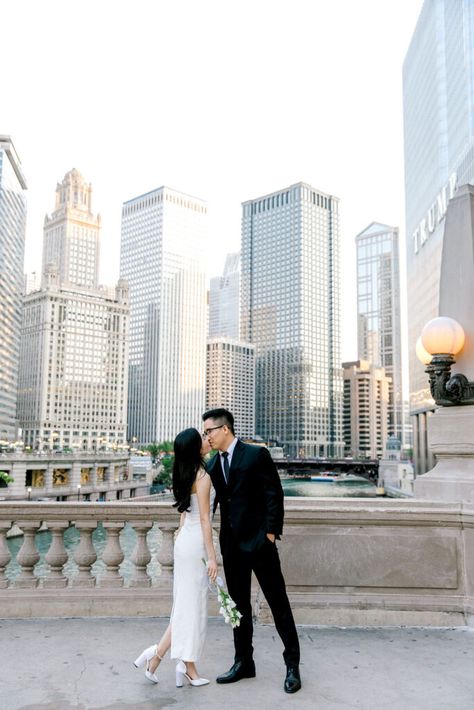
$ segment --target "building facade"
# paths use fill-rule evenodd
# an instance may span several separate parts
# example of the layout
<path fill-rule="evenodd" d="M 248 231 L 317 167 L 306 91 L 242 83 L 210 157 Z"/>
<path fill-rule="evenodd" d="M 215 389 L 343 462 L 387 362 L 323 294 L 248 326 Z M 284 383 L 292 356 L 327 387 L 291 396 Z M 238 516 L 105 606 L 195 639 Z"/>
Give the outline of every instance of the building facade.
<path fill-rule="evenodd" d="M 339 200 L 304 183 L 298 183 L 277 192 L 243 203 L 241 267 L 241 339 L 255 345 L 256 367 L 256 435 L 284 446 L 287 453 L 293 456 L 342 456 L 342 374 L 340 364 Z"/>
<path fill-rule="evenodd" d="M 23 286 L 23 270 L 26 218 L 26 195 L 27 185 L 21 169 L 21 163 L 9 136 L 0 135 L 0 344 L 0 441 L 15 441 L 17 437 L 16 406 L 18 378 Z"/>
<path fill-rule="evenodd" d="M 22 327 L 18 403 L 18 418 L 23 431 L 24 444 L 34 449 L 115 449 L 126 445 L 127 387 L 128 379 L 128 331 L 129 319 L 128 288 L 126 282 L 118 281 L 115 300 L 111 300 L 102 292 L 61 283 L 58 271 L 51 265 L 43 277 L 42 288 L 25 296 Z"/>
<path fill-rule="evenodd" d="M 130 285 L 130 343 L 128 437 L 142 443 L 172 440 L 180 430 L 193 425 L 198 426 L 205 404 L 207 305 L 206 271 L 207 229 L 207 207 L 203 201 L 166 187 L 162 187 L 124 203 L 122 210 L 122 224 L 120 272 Z"/>
<path fill-rule="evenodd" d="M 356 458 L 381 458 L 388 438 L 388 415 L 390 388 L 390 379 L 386 374 L 383 367 L 378 367 L 364 360 L 343 363 L 344 392 L 343 419 L 344 455 Z"/>
<path fill-rule="evenodd" d="M 405 437 L 402 385 L 401 325 L 400 314 L 399 236 L 397 228 L 374 222 L 356 236 L 357 266 L 358 347 L 358 358 L 384 369 L 389 378 L 388 435 L 397 437 L 402 443 Z"/>
<path fill-rule="evenodd" d="M 416 358 L 415 345 L 423 327 L 431 319 L 439 315 L 440 268 L 447 205 L 456 192 L 457 186 L 474 182 L 474 23 L 474 4 L 468 0 L 430 0 L 424 2 L 404 63 L 403 74 L 405 175 L 407 255 L 408 340 L 410 387 L 410 408 L 412 413 L 428 411 L 432 402 L 424 367 Z"/>
<path fill-rule="evenodd" d="M 25 294 L 21 330 L 20 366 L 17 411 L 25 445 L 35 449 L 103 449 L 126 446 L 126 414 L 127 410 L 129 309 L 128 285 L 120 280 L 112 294 L 109 288 L 96 286 L 99 267 L 99 231 L 91 227 L 101 222 L 91 212 L 92 190 L 76 170 L 71 170 L 56 189 L 56 209 L 51 218 L 46 218 L 44 230 L 43 269 L 41 287 Z"/>
<path fill-rule="evenodd" d="M 62 183 L 57 183 L 55 209 L 51 215 L 45 217 L 43 243 L 43 272 L 51 264 L 58 270 L 61 282 L 97 289 L 98 282 L 101 216 L 92 214 L 92 187 L 75 168 L 65 175 Z"/>
<path fill-rule="evenodd" d="M 222 276 L 210 279 L 209 302 L 209 338 L 223 337 L 238 340 L 240 336 L 240 252 L 227 254 Z"/>
<path fill-rule="evenodd" d="M 215 338 L 208 340 L 207 346 L 206 377 L 206 410 L 220 407 L 224 407 L 233 413 L 234 417 L 236 434 L 241 438 L 250 439 L 254 437 L 255 431 L 255 349 L 253 345 L 233 340 L 229 338 Z"/>

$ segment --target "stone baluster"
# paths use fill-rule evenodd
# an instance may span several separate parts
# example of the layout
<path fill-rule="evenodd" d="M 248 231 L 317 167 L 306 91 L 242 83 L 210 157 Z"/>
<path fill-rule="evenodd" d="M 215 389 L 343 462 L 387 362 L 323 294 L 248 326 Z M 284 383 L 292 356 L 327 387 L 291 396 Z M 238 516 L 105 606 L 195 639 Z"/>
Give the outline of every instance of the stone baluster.
<path fill-rule="evenodd" d="M 106 571 L 104 575 L 100 580 L 100 586 L 106 588 L 111 588 L 122 587 L 124 582 L 123 578 L 119 573 L 119 567 L 125 557 L 121 547 L 119 537 L 120 533 L 124 526 L 123 522 L 104 522 L 103 525 L 107 532 L 107 541 L 106 546 L 102 555 L 102 560 L 106 565 Z"/>
<path fill-rule="evenodd" d="M 63 536 L 65 531 L 69 526 L 69 521 L 45 521 L 46 525 L 51 532 L 52 536 L 51 544 L 45 558 L 50 567 L 50 573 L 43 581 L 43 588 L 63 588 L 67 586 L 67 579 L 63 572 L 63 567 L 69 558 L 65 548 Z"/>
<path fill-rule="evenodd" d="M 75 523 L 75 527 L 80 533 L 80 542 L 74 554 L 74 559 L 78 566 L 79 570 L 78 575 L 73 578 L 72 583 L 74 587 L 94 587 L 96 583 L 95 577 L 92 575 L 91 568 L 97 558 L 96 552 L 92 542 L 92 534 L 97 525 L 97 521 L 80 521 Z"/>
<path fill-rule="evenodd" d="M 34 574 L 33 570 L 40 558 L 35 542 L 35 536 L 39 526 L 39 521 L 22 521 L 19 525 L 23 533 L 24 539 L 23 543 L 17 555 L 16 561 L 21 567 L 21 572 L 15 581 L 16 588 L 34 588 L 38 586 L 39 580 Z"/>
<path fill-rule="evenodd" d="M 161 567 L 160 586 L 171 586 L 173 577 L 173 560 L 174 538 L 175 532 L 177 528 L 176 523 L 160 523 L 160 529 L 162 533 L 162 540 L 158 554 L 158 560 Z"/>
<path fill-rule="evenodd" d="M 146 538 L 147 533 L 151 528 L 154 523 L 147 521 L 137 521 L 132 523 L 137 535 L 137 543 L 132 558 L 135 565 L 135 574 L 130 584 L 131 587 L 147 587 L 151 586 L 151 580 L 147 573 L 146 568 L 151 559 L 151 554 L 149 550 Z"/>
<path fill-rule="evenodd" d="M 11 526 L 11 521 L 2 521 L 0 524 L 0 589 L 8 587 L 9 583 L 5 573 L 5 569 L 11 559 L 11 555 L 6 542 L 6 534 Z"/>

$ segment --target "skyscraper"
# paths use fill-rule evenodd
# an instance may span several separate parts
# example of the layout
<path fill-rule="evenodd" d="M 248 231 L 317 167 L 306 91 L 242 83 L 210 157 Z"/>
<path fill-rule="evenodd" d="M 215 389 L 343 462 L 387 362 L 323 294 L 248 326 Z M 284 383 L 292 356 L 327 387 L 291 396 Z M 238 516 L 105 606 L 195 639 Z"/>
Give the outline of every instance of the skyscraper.
<path fill-rule="evenodd" d="M 240 252 L 236 252 L 227 255 L 222 276 L 212 278 L 210 282 L 209 301 L 209 338 L 223 337 L 235 339 L 240 338 Z"/>
<path fill-rule="evenodd" d="M 388 412 L 388 435 L 396 436 L 402 443 L 404 438 L 403 421 L 401 343 L 399 255 L 399 237 L 397 228 L 374 222 L 356 236 L 357 264 L 358 343 L 358 357 L 376 366 L 384 368 L 386 375 L 390 378 Z M 382 442 L 381 456 L 386 442 Z"/>
<path fill-rule="evenodd" d="M 23 269 L 26 215 L 26 182 L 21 169 L 21 164 L 10 136 L 0 135 L 0 344 L 0 440 L 16 440 L 16 406 L 19 360 L 20 336 L 23 283 Z"/>
<path fill-rule="evenodd" d="M 427 410 L 432 403 L 424 367 L 416 358 L 415 345 L 423 327 L 430 319 L 439 315 L 440 266 L 447 204 L 456 192 L 457 186 L 474 181 L 474 32 L 474 4 L 469 0 L 430 0 L 424 2 L 404 63 L 403 74 L 405 153 L 405 174 L 408 308 L 408 340 L 411 411 Z M 421 422 L 423 430 L 427 422 Z"/>
<path fill-rule="evenodd" d="M 128 379 L 128 334 L 129 320 L 128 285 L 120 280 L 111 294 L 109 288 L 98 287 L 96 282 L 99 268 L 99 218 L 93 215 L 91 209 L 92 188 L 76 170 L 71 170 L 56 189 L 56 209 L 51 218 L 46 217 L 44 229 L 43 270 L 40 289 L 25 294 L 22 320 L 18 398 L 18 415 L 25 443 L 32 447 L 97 449 L 125 445 Z"/>
<path fill-rule="evenodd" d="M 130 439 L 134 438 L 143 443 L 173 439 L 180 430 L 193 425 L 198 426 L 205 404 L 207 294 L 206 289 L 207 209 L 204 201 L 165 187 L 161 187 L 124 203 L 122 210 L 121 262 L 120 272 L 130 285 L 131 320 L 130 325 L 129 409 L 128 420 Z"/>
<path fill-rule="evenodd" d="M 215 338 L 209 340 L 207 344 L 206 410 L 223 407 L 233 412 L 235 423 L 235 429 L 238 436 L 244 438 L 253 438 L 255 433 L 255 359 L 254 346 L 227 338 Z"/>
<path fill-rule="evenodd" d="M 390 379 L 386 376 L 384 368 L 375 366 L 371 363 L 363 360 L 343 363 L 344 391 L 343 424 L 345 451 L 345 456 L 378 458 L 382 457 L 387 439 L 387 432 L 389 393 Z"/>
<path fill-rule="evenodd" d="M 55 209 L 50 216 L 45 216 L 43 244 L 43 272 L 51 265 L 58 269 L 61 282 L 94 288 L 98 287 L 99 244 L 101 221 L 100 215 L 93 215 L 91 206 L 92 188 L 75 168 L 65 175 L 62 183 L 57 183 Z"/>
<path fill-rule="evenodd" d="M 244 341 L 254 343 L 256 351 L 256 434 L 285 446 L 290 455 L 316 456 L 342 456 L 342 375 L 340 360 L 339 200 L 304 183 L 298 183 L 274 193 L 243 203 L 242 236 L 241 332 Z"/>

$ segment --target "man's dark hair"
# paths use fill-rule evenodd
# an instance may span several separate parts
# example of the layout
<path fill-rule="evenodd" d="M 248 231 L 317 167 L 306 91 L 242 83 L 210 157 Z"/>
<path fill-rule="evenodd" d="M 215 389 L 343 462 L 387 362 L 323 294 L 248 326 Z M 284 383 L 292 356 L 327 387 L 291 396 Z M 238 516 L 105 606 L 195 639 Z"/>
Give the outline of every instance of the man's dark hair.
<path fill-rule="evenodd" d="M 235 434 L 234 427 L 234 418 L 231 412 L 223 408 L 216 408 L 205 412 L 202 417 L 202 420 L 205 421 L 209 419 L 221 420 L 223 425 L 224 424 L 228 427 L 232 434 Z"/>

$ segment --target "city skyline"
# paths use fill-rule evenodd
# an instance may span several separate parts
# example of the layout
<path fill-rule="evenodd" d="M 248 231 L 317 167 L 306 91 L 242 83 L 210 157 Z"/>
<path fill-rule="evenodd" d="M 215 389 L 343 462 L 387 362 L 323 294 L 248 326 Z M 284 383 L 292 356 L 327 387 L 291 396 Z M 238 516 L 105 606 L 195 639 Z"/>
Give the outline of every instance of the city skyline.
<path fill-rule="evenodd" d="M 226 253 L 239 249 L 241 202 L 298 181 L 321 185 L 341 198 L 343 294 L 343 358 L 354 358 L 356 351 L 354 298 L 355 286 L 353 236 L 373 219 L 403 227 L 403 177 L 401 65 L 422 2 L 343 2 L 344 23 L 340 19 L 342 4 L 297 2 L 289 14 L 283 4 L 262 2 L 251 6 L 252 23 L 247 23 L 246 5 L 216 9 L 212 3 L 161 3 L 159 11 L 151 3 L 137 2 L 130 13 L 123 4 L 114 9 L 114 33 L 109 32 L 109 10 L 87 2 L 71 27 L 67 7 L 50 2 L 30 7 L 30 24 L 22 23 L 22 3 L 6 3 L 5 22 L 22 28 L 22 40 L 30 49 L 25 57 L 16 55 L 13 32 L 5 37 L 0 53 L 18 57 L 5 79 L 9 101 L 2 111 L 3 131 L 13 136 L 29 181 L 26 272 L 40 268 L 37 248 L 45 212 L 49 209 L 49 186 L 74 165 L 94 184 L 95 202 L 102 216 L 103 265 L 100 282 L 113 282 L 118 275 L 121 204 L 135 194 L 143 194 L 164 184 L 205 199 L 209 206 L 210 237 L 207 258 L 209 277 L 220 274 Z M 71 56 L 68 50 L 71 38 L 87 37 L 87 51 Z M 85 86 L 66 93 L 54 89 L 80 76 Z M 29 107 L 33 99 L 39 105 L 33 122 Z M 394 182 L 382 186 L 381 174 Z M 27 59 L 35 54 L 34 65 Z M 68 122 L 61 121 L 67 110 Z"/>

